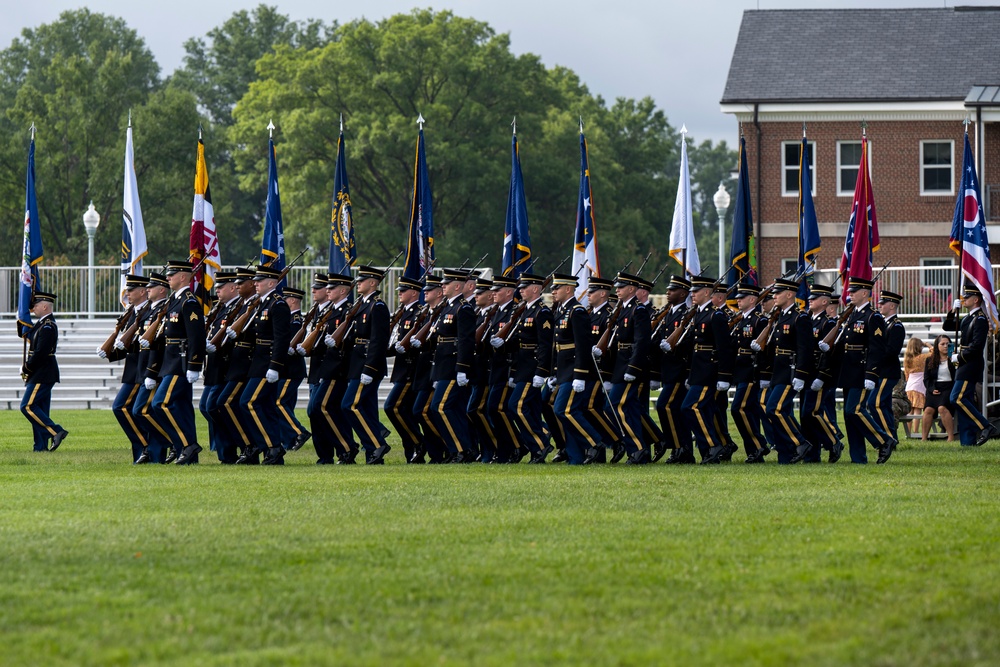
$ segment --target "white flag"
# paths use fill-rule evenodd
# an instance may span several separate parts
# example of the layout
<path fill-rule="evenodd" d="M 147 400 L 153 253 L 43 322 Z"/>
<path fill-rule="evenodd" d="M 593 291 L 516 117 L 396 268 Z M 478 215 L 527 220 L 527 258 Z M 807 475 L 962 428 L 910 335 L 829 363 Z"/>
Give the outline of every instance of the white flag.
<path fill-rule="evenodd" d="M 125 286 L 125 274 L 142 274 L 142 258 L 148 253 L 134 166 L 134 155 L 131 123 L 128 124 L 124 174 L 123 218 L 121 256 L 121 280 L 120 299 L 123 305 L 127 305 Z"/>
<path fill-rule="evenodd" d="M 681 132 L 682 140 L 680 174 L 669 242 L 669 254 L 684 267 L 688 275 L 699 275 L 701 270 L 693 228 L 692 201 L 690 178 L 686 145 L 686 127 L 682 126 Z"/>

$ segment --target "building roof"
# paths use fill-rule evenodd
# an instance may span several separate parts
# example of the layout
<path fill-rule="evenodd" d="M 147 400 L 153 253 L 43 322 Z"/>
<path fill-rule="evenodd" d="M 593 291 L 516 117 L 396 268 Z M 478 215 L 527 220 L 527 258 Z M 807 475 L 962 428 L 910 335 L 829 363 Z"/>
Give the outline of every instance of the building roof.
<path fill-rule="evenodd" d="M 965 100 L 972 86 L 994 84 L 1000 80 L 1000 7 L 974 7 L 947 8 L 758 10 L 745 10 L 721 103 L 789 102 L 824 102 Z"/>

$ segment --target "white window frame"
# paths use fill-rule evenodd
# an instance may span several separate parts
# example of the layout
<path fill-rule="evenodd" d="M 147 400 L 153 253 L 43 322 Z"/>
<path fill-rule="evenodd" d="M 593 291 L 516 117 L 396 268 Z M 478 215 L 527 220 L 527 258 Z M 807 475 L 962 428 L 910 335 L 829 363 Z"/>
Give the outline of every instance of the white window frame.
<path fill-rule="evenodd" d="M 940 284 L 929 284 L 927 279 L 930 274 L 937 269 L 942 268 L 956 267 L 955 258 L 951 257 L 922 257 L 920 260 L 920 285 L 921 289 L 925 289 L 944 290 L 950 293 L 953 289 L 954 277 L 948 272 L 949 279 L 945 282 Z"/>
<path fill-rule="evenodd" d="M 780 275 L 785 275 L 793 271 L 797 270 L 798 266 L 798 257 L 793 257 L 791 258 L 782 258 L 780 261 Z"/>
<path fill-rule="evenodd" d="M 847 165 L 842 163 L 841 158 L 841 146 L 845 144 L 854 144 L 861 145 L 861 140 L 844 140 L 836 142 L 836 151 L 837 169 L 836 173 L 837 187 L 837 196 L 842 197 L 853 197 L 855 190 L 856 181 L 849 184 L 848 189 L 843 189 L 844 182 L 842 182 L 843 170 L 847 168 L 854 169 L 858 169 L 858 165 Z M 869 175 L 874 183 L 874 179 L 872 172 L 872 143 L 869 139 L 867 158 Z"/>
<path fill-rule="evenodd" d="M 787 141 L 781 142 L 781 180 L 782 196 L 787 197 L 798 197 L 798 190 L 790 191 L 787 188 L 786 175 L 789 170 L 799 170 L 799 164 L 787 165 L 785 162 L 786 146 L 791 145 L 801 146 L 801 140 L 797 141 Z M 815 198 L 817 190 L 817 168 L 816 141 L 807 141 L 810 151 L 811 160 L 810 164 L 811 168 L 811 193 Z"/>
<path fill-rule="evenodd" d="M 920 140 L 920 147 L 919 177 L 920 193 L 921 196 L 946 196 L 955 194 L 955 144 L 954 140 L 942 139 L 933 139 L 931 140 Z M 949 144 L 951 155 L 949 186 L 950 190 L 925 190 L 924 185 L 924 173 L 926 168 L 939 169 L 944 168 L 940 166 L 929 166 L 924 164 L 924 153 L 925 145 L 930 143 L 939 144 Z"/>

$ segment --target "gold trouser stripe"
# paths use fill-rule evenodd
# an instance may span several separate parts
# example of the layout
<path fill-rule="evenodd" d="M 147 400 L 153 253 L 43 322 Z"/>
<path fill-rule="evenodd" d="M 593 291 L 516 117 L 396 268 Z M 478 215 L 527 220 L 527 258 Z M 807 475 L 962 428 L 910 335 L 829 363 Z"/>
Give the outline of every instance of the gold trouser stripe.
<path fill-rule="evenodd" d="M 488 388 L 484 387 L 480 395 L 479 400 L 473 408 L 476 420 L 477 418 L 482 426 L 483 432 L 487 433 L 495 449 L 498 443 L 498 441 L 490 425 L 486 413 L 486 408 L 488 400 Z"/>
<path fill-rule="evenodd" d="M 428 427 L 437 438 L 443 440 L 441 434 L 433 420 L 431 419 L 430 412 L 433 399 L 433 391 L 427 393 L 427 396 L 424 403 L 421 407 L 422 422 Z"/>
<path fill-rule="evenodd" d="M 801 442 L 794 432 L 790 414 L 785 414 L 784 409 L 786 402 L 792 400 L 789 396 L 791 389 L 791 385 L 786 385 L 776 406 L 775 415 L 778 419 L 780 425 L 796 447 L 800 446 Z"/>
<path fill-rule="evenodd" d="M 448 381 L 447 387 L 439 404 L 440 409 L 438 413 L 447 430 L 459 453 L 463 452 L 462 444 L 449 420 L 444 407 L 452 390 L 455 385 L 455 381 Z"/>
<path fill-rule="evenodd" d="M 138 428 L 132 417 L 131 410 L 137 393 L 139 388 L 139 384 L 134 384 L 126 401 L 121 410 L 123 415 L 133 432 L 137 436 L 144 447 L 148 445 L 148 444 L 144 436 Z"/>
<path fill-rule="evenodd" d="M 979 419 L 964 403 L 966 386 L 968 385 L 968 381 L 963 381 L 962 386 L 958 394 L 960 398 L 956 402 L 959 407 L 965 412 L 966 416 L 973 420 L 976 424 L 978 428 L 982 429 L 986 428 L 986 425 L 982 423 Z"/>
<path fill-rule="evenodd" d="M 242 394 L 243 382 L 237 382 L 233 392 L 228 395 L 224 405 L 231 421 L 235 426 L 239 432 L 243 443 L 249 443 L 249 439 L 242 427 L 242 423 L 237 417 L 232 406 L 232 401 L 234 397 L 238 397 Z"/>
<path fill-rule="evenodd" d="M 612 439 L 618 437 L 608 420 L 607 420 L 603 410 L 596 407 L 596 400 L 602 389 L 599 385 L 602 381 L 599 379 L 593 383 L 588 401 L 588 412 L 591 419 L 597 424 L 598 428 Z"/>
<path fill-rule="evenodd" d="M 167 417 L 172 427 L 177 434 L 181 441 L 182 448 L 187 448 L 189 444 L 183 432 L 180 428 L 173 416 L 168 405 L 169 404 L 174 386 L 177 381 L 179 376 L 170 376 L 171 380 L 161 407 L 162 410 Z"/>
<path fill-rule="evenodd" d="M 679 383 L 674 383 L 671 392 L 661 413 L 661 427 L 665 426 L 663 423 L 665 420 L 672 437 L 672 443 L 677 444 L 680 440 L 675 417 L 671 408 L 679 390 Z"/>
<path fill-rule="evenodd" d="M 264 388 L 265 382 L 261 380 L 258 384 L 251 398 L 247 404 L 247 408 L 265 441 L 266 445 L 269 449 L 272 445 L 267 430 L 262 423 L 257 414 L 255 404 L 262 389 Z"/>
<path fill-rule="evenodd" d="M 530 383 L 524 383 L 517 405 L 515 413 L 517 420 L 523 427 L 522 431 L 530 435 L 534 440 L 540 450 L 542 447 L 542 441 L 539 435 L 533 431 L 524 416 L 523 409 L 523 405 Z"/>
<path fill-rule="evenodd" d="M 351 411 L 356 415 L 358 423 L 359 422 L 372 443 L 378 443 L 379 441 L 371 430 L 367 422 L 363 419 L 359 408 L 362 392 L 365 386 L 359 382 L 357 391 L 351 405 Z"/>
<path fill-rule="evenodd" d="M 501 391 L 501 399 L 497 413 L 502 421 L 510 437 L 511 442 L 513 442 L 516 448 L 520 447 L 516 430 L 513 424 L 506 413 L 506 408 L 509 390 L 509 387 L 504 386 Z"/>
<path fill-rule="evenodd" d="M 747 389 L 743 394 L 742 398 L 739 404 L 731 411 L 735 418 L 740 419 L 744 426 L 744 434 L 749 434 L 752 442 L 756 450 L 763 449 L 763 443 L 760 442 L 760 438 L 758 433 L 754 431 L 746 412 L 750 391 L 750 384 Z"/>
<path fill-rule="evenodd" d="M 876 412 L 883 429 L 888 435 L 894 429 L 888 424 L 882 409 L 882 392 L 888 381 L 887 379 L 882 379 L 879 384 L 875 402 Z M 890 410 L 891 408 L 891 395 L 890 397 Z"/>
<path fill-rule="evenodd" d="M 571 412 L 574 398 L 577 392 L 571 389 L 569 398 L 564 411 L 564 415 L 580 436 L 584 438 L 590 445 L 592 447 L 596 446 L 586 429 L 575 419 Z"/>
<path fill-rule="evenodd" d="M 283 384 L 279 395 L 276 402 L 277 408 L 283 417 L 296 434 L 300 436 L 302 432 L 286 409 L 282 402 L 292 381 L 286 379 Z"/>
<path fill-rule="evenodd" d="M 404 402 L 404 398 L 411 389 L 411 383 L 404 381 L 403 386 L 391 411 L 396 418 L 396 424 L 403 428 L 409 437 L 414 441 L 419 441 L 419 435 L 413 432 L 406 420 L 403 416 L 400 409 L 400 405 Z"/>
<path fill-rule="evenodd" d="M 863 424 L 876 438 L 880 437 L 873 421 L 870 415 L 865 415 L 865 408 L 867 404 L 868 389 L 862 389 L 862 394 L 853 414 L 860 420 Z"/>
<path fill-rule="evenodd" d="M 812 415 L 820 425 L 830 442 L 834 442 L 836 439 L 835 431 L 829 417 L 824 409 L 823 402 L 823 393 L 824 389 L 820 389 L 816 394 L 816 402 L 812 409 Z"/>
<path fill-rule="evenodd" d="M 320 412 L 325 418 L 329 426 L 345 449 L 349 441 L 339 429 L 334 421 L 330 412 L 327 407 L 331 394 L 337 381 L 332 381 L 328 384 L 328 388 L 320 404 Z"/>
<path fill-rule="evenodd" d="M 154 419 L 151 413 L 152 405 L 155 395 L 155 390 L 149 392 L 146 403 L 143 407 L 142 414 L 153 427 L 170 443 L 170 436 L 159 423 L 158 421 Z"/>
<path fill-rule="evenodd" d="M 45 424 L 35 413 L 32 409 L 33 404 L 40 386 L 38 383 L 33 388 L 32 393 L 25 406 L 25 411 L 32 420 L 40 426 L 44 428 L 54 437 L 56 434 L 55 430 L 51 427 Z"/>
<path fill-rule="evenodd" d="M 691 408 L 695 415 L 700 428 L 706 439 L 710 443 L 715 443 L 705 421 L 699 406 L 702 405 L 708 391 L 708 387 L 706 385 L 703 389 L 696 403 Z"/>
<path fill-rule="evenodd" d="M 620 418 L 623 429 L 625 429 L 630 438 L 635 442 L 639 450 L 643 449 L 642 439 L 633 431 L 627 420 L 625 415 L 624 406 L 628 398 L 629 392 L 635 383 L 626 383 L 626 388 L 618 404 L 615 408 Z"/>

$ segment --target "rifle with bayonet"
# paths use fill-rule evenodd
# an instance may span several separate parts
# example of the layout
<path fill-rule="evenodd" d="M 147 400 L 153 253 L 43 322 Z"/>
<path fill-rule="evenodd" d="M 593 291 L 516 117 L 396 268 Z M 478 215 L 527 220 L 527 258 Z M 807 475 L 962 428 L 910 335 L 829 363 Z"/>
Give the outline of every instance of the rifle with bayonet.
<path fill-rule="evenodd" d="M 334 343 L 333 347 L 340 348 L 343 344 L 344 340 L 353 324 L 354 319 L 364 303 L 364 299 L 358 298 L 352 306 L 338 326 L 331 334 Z M 386 269 L 391 268 L 403 253 L 401 250 L 394 259 L 387 265 Z"/>
<path fill-rule="evenodd" d="M 821 341 L 828 349 L 834 347 L 839 343 L 844 330 L 844 326 L 856 308 L 856 304 L 852 301 L 839 316 L 834 326 Z M 872 281 L 873 285 L 875 284 L 891 263 L 890 259 L 882 268 Z"/>
<path fill-rule="evenodd" d="M 522 301 L 512 312 L 510 320 L 498 331 L 497 336 L 503 340 L 506 341 L 520 323 L 527 306 L 527 301 Z M 553 282 L 554 276 L 559 270 L 570 258 L 568 255 L 553 271 L 549 273 L 541 285 L 540 293 L 544 293 Z"/>

